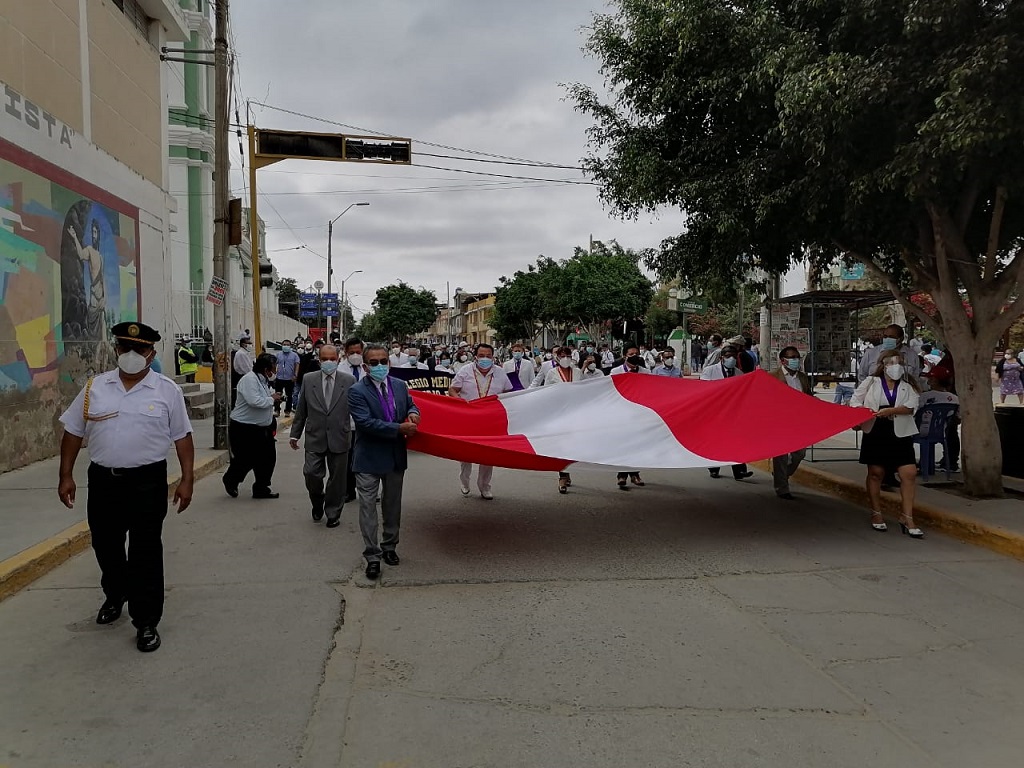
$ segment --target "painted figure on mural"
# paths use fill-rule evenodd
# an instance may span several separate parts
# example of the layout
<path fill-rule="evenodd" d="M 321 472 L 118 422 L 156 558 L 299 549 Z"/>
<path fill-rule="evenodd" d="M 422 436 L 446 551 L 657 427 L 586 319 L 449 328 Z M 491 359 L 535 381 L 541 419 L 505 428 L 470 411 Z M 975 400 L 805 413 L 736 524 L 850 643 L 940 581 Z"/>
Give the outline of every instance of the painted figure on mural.
<path fill-rule="evenodd" d="M 107 328 L 121 319 L 119 231 L 116 213 L 97 203 L 87 200 L 80 200 L 70 207 L 66 215 L 61 248 L 62 306 L 63 341 L 73 343 L 73 347 L 65 347 L 65 354 L 72 354 L 102 370 L 109 361 L 101 359 L 107 356 L 107 343 Z"/>
<path fill-rule="evenodd" d="M 77 251 L 79 258 L 86 267 L 90 281 L 87 302 L 87 321 L 88 337 L 96 340 L 104 338 L 106 303 L 106 299 L 102 253 L 100 249 L 101 243 L 101 230 L 98 220 L 93 219 L 91 225 L 91 244 L 87 246 L 82 243 L 76 234 L 73 226 L 68 226 L 68 232 L 71 236 L 71 241 Z"/>

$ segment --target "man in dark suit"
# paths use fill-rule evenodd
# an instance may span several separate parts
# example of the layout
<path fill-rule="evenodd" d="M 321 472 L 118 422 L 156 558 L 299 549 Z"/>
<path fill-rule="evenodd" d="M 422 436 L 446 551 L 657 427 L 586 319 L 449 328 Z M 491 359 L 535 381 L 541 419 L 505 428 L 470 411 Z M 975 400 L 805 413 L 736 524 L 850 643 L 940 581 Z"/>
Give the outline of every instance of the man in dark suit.
<path fill-rule="evenodd" d="M 406 439 L 416 433 L 420 415 L 404 382 L 388 376 L 389 360 L 387 348 L 370 343 L 363 350 L 365 376 L 348 391 L 349 408 L 355 427 L 353 466 L 360 512 L 360 527 L 364 540 L 367 578 L 373 580 L 379 578 L 382 560 L 392 567 L 400 563 L 396 550 L 399 538 L 402 489 L 407 462 Z M 381 485 L 383 485 L 381 512 L 383 520 L 383 537 L 379 542 L 376 501 Z"/>
<path fill-rule="evenodd" d="M 357 381 L 349 374 L 338 370 L 339 361 L 337 347 L 325 344 L 319 351 L 320 369 L 306 374 L 302 381 L 298 404 L 290 433 L 290 447 L 298 451 L 300 438 L 305 431 L 305 460 L 303 472 L 312 507 L 312 517 L 315 522 L 327 516 L 326 528 L 338 527 L 346 495 L 346 483 L 350 436 L 348 391 Z M 327 479 L 325 492 L 325 474 Z"/>

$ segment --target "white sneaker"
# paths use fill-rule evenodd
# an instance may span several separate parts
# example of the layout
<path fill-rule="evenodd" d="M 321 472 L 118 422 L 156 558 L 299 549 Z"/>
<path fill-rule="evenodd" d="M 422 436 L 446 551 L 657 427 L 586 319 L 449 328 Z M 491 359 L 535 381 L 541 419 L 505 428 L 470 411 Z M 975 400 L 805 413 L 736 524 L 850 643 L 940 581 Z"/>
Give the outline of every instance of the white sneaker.
<path fill-rule="evenodd" d="M 493 500 L 493 495 L 490 490 L 481 491 L 481 497 L 486 500 Z"/>
<path fill-rule="evenodd" d="M 467 486 L 463 485 L 460 487 L 461 493 L 464 496 L 468 496 L 470 492 L 470 488 Z"/>

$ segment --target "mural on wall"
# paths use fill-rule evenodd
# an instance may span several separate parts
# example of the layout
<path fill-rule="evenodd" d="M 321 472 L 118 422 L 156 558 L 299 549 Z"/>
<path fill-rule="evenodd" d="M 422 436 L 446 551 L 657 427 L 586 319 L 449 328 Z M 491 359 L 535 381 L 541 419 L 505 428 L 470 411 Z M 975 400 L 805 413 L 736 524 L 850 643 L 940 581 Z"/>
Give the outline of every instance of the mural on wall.
<path fill-rule="evenodd" d="M 15 439 L 26 430 L 12 430 L 6 422 L 15 409 L 24 417 L 44 418 L 46 429 L 52 429 L 56 416 L 89 375 L 113 368 L 114 360 L 109 328 L 120 321 L 138 319 L 138 209 L 0 139 L 0 438 Z M 30 444 L 25 446 L 27 454 L 37 453 Z"/>

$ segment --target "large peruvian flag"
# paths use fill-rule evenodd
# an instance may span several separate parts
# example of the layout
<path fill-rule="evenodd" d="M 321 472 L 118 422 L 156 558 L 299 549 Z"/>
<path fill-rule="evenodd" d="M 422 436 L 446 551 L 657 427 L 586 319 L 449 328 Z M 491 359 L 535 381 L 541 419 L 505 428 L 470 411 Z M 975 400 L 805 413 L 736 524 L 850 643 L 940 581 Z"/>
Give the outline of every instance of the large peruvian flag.
<path fill-rule="evenodd" d="M 715 382 L 624 374 L 568 384 L 558 384 L 469 401 L 413 391 L 413 397 L 421 412 L 420 429 L 408 442 L 411 449 L 448 459 L 518 469 L 563 471 L 580 467 L 626 469 L 708 467 L 761 460 L 807 447 L 864 422 L 871 414 L 863 410 L 831 404 L 805 395 L 764 371 Z"/>

